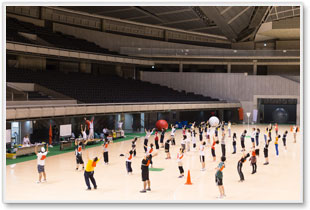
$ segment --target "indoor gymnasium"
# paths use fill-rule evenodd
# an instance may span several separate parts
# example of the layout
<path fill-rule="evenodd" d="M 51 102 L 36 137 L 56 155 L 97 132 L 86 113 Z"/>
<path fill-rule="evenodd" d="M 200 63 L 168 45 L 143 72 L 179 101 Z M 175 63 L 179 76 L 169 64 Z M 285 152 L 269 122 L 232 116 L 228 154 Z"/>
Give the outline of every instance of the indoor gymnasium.
<path fill-rule="evenodd" d="M 302 7 L 296 3 L 291 5 L 199 6 L 18 6 L 7 5 L 4 13 L 6 45 L 5 66 L 6 113 L 3 174 L 4 178 L 4 202 L 9 203 L 133 203 L 137 202 L 192 203 L 278 202 L 283 203 L 303 203 L 303 104 L 301 56 L 301 35 Z"/>

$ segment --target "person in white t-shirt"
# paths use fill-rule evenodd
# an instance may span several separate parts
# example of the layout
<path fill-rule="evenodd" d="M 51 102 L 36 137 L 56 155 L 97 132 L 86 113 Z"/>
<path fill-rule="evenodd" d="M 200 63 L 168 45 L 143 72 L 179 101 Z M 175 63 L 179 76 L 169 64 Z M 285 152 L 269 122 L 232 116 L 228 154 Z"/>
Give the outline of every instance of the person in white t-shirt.
<path fill-rule="evenodd" d="M 171 140 L 171 145 L 175 145 L 175 135 L 176 129 L 174 125 L 171 125 L 171 136 L 172 142 Z"/>
<path fill-rule="evenodd" d="M 229 139 L 231 136 L 231 123 L 232 122 L 228 121 L 228 133 L 229 137 L 228 135 Z"/>
<path fill-rule="evenodd" d="M 186 140 L 186 149 L 188 153 L 190 150 L 191 135 L 191 131 L 189 128 L 187 131 L 186 137 L 187 135 Z"/>
<path fill-rule="evenodd" d="M 83 130 L 83 126 L 81 123 L 81 132 L 83 140 L 86 141 L 87 139 L 86 128 L 86 124 Z"/>
<path fill-rule="evenodd" d="M 37 145 L 35 148 L 35 153 L 37 157 L 37 167 L 39 175 L 39 181 L 38 179 L 37 183 L 41 183 L 42 176 L 42 174 L 44 178 L 42 182 L 46 182 L 47 180 L 46 181 L 45 164 L 45 160 L 48 153 L 48 144 L 46 144 L 46 151 L 44 147 L 45 146 L 41 147 L 40 152 L 37 151 Z"/>
<path fill-rule="evenodd" d="M 256 133 L 256 129 L 254 128 L 252 128 L 252 132 L 251 137 L 252 146 L 255 147 L 255 141 Z"/>
<path fill-rule="evenodd" d="M 29 138 L 29 137 L 27 134 L 23 139 L 23 145 L 25 146 L 29 146 L 31 144 Z"/>
<path fill-rule="evenodd" d="M 205 151 L 206 143 L 207 142 L 203 141 L 200 146 L 199 150 L 200 156 L 200 161 L 202 165 L 202 167 L 201 171 L 205 171 Z"/>

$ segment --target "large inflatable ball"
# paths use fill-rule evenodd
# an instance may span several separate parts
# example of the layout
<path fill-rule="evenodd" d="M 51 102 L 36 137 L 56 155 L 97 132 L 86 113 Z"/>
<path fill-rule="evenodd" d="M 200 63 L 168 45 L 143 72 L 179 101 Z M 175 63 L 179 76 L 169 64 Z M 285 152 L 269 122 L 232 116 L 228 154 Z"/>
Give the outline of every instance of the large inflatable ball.
<path fill-rule="evenodd" d="M 215 127 L 219 125 L 219 120 L 216 116 L 212 116 L 211 118 L 210 116 L 209 123 L 212 127 Z"/>
<path fill-rule="evenodd" d="M 167 129 L 168 129 L 168 125 L 167 121 L 163 120 L 158 120 L 156 123 L 156 128 L 159 130 L 164 129 L 162 128 Z"/>

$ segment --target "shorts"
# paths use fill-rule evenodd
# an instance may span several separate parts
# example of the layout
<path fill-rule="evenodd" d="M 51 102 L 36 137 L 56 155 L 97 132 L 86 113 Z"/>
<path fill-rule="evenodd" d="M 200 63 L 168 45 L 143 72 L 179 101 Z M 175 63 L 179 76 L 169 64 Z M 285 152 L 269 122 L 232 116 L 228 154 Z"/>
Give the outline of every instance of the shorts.
<path fill-rule="evenodd" d="M 82 157 L 82 155 L 76 155 L 76 163 L 79 164 L 84 164 Z"/>
<path fill-rule="evenodd" d="M 165 149 L 165 152 L 168 153 L 169 153 L 169 149 Z"/>
<path fill-rule="evenodd" d="M 212 156 L 215 157 L 216 157 L 215 152 L 215 150 L 211 149 Z"/>
<path fill-rule="evenodd" d="M 216 176 L 215 179 L 215 183 L 216 181 L 217 186 L 222 186 L 223 184 L 223 179 Z"/>
<path fill-rule="evenodd" d="M 264 147 L 264 157 L 267 158 L 268 156 L 268 149 L 265 149 Z"/>
<path fill-rule="evenodd" d="M 142 181 L 148 181 L 149 179 L 149 171 L 147 170 L 148 171 L 142 170 Z"/>
<path fill-rule="evenodd" d="M 39 165 L 37 166 L 38 172 L 39 173 L 45 172 L 44 165 Z"/>
<path fill-rule="evenodd" d="M 200 162 L 204 162 L 203 163 L 205 162 L 205 156 L 204 155 L 200 155 Z"/>

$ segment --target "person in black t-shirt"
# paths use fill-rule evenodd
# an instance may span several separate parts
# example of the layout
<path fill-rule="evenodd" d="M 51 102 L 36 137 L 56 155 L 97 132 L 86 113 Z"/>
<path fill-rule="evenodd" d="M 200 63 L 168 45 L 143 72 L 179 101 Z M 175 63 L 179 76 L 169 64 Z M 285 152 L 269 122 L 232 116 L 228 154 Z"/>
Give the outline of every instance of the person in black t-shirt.
<path fill-rule="evenodd" d="M 286 141 L 286 137 L 288 133 L 288 131 L 284 131 L 286 132 L 282 135 L 283 146 L 284 144 L 285 150 L 287 150 Z"/>
<path fill-rule="evenodd" d="M 165 143 L 165 152 L 167 155 L 166 159 L 171 159 L 169 148 L 170 148 L 170 143 L 172 139 L 168 139 Z"/>
<path fill-rule="evenodd" d="M 244 153 L 243 155 L 239 161 L 238 162 L 237 167 L 238 173 L 240 177 L 240 178 L 239 182 L 243 182 L 244 180 L 244 176 L 242 170 L 243 163 L 246 161 L 246 157 L 247 158 L 251 155 L 248 153 L 245 155 Z"/>
<path fill-rule="evenodd" d="M 163 128 L 161 131 L 160 142 L 162 148 L 165 146 L 163 145 L 164 143 L 164 139 L 166 130 Z"/>
<path fill-rule="evenodd" d="M 141 171 L 143 186 L 143 190 L 139 191 L 142 193 L 146 193 L 147 191 L 151 191 L 150 185 L 149 172 L 149 166 L 152 160 L 152 158 L 156 156 L 158 154 L 148 154 L 150 155 L 145 155 L 141 163 Z M 149 188 L 146 188 L 147 187 Z"/>
<path fill-rule="evenodd" d="M 245 140 L 245 137 L 247 132 L 245 129 L 240 138 L 241 142 L 242 151 L 245 151 L 245 142 L 244 144 Z"/>

